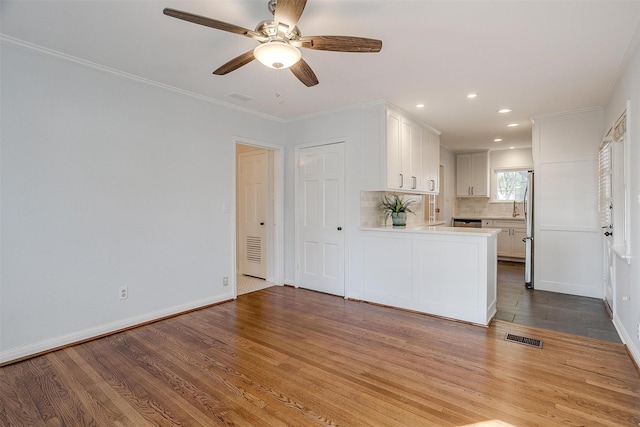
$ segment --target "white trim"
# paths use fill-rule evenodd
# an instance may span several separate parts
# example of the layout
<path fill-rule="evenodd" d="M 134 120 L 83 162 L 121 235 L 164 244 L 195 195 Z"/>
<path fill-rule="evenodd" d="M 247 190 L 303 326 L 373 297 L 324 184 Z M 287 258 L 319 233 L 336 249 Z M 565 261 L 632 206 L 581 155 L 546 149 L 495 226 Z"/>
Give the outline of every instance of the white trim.
<path fill-rule="evenodd" d="M 132 317 L 107 324 L 80 330 L 67 334 L 22 346 L 15 347 L 7 351 L 0 351 L 0 364 L 2 364 L 19 359 L 61 347 L 70 345 L 99 337 L 123 330 L 135 327 L 164 318 L 225 301 L 234 297 L 230 292 L 213 298 L 208 298 Z"/>
<path fill-rule="evenodd" d="M 397 110 L 409 118 L 418 123 L 424 127 L 431 132 L 437 135 L 437 136 L 441 136 L 442 132 L 412 115 L 405 110 L 385 100 L 377 100 L 375 101 L 361 104 L 361 109 L 373 108 L 378 107 L 389 108 Z"/>
<path fill-rule="evenodd" d="M 529 166 L 502 167 L 494 168 L 493 171 L 495 173 L 500 172 L 521 171 L 530 171 L 534 170 L 533 165 L 529 165 Z"/>
<path fill-rule="evenodd" d="M 75 63 L 85 67 L 98 70 L 124 78 L 153 86 L 184 95 L 203 101 L 236 110 L 281 123 L 287 123 L 287 120 L 233 104 L 182 89 L 129 73 L 113 68 L 76 57 L 12 37 L 6 35 L 0 34 L 0 42 L 9 45 L 33 51 L 42 54 Z"/>
<path fill-rule="evenodd" d="M 576 226 L 562 225 L 544 224 L 539 224 L 538 231 L 566 232 L 576 232 L 591 233 L 600 234 L 601 230 L 598 226 L 597 228 L 585 226 Z"/>
<path fill-rule="evenodd" d="M 603 107 L 591 107 L 587 108 L 579 109 L 574 110 L 552 113 L 530 116 L 531 123 L 535 123 L 536 120 L 557 118 L 558 119 L 563 119 L 567 116 L 570 116 L 578 114 L 597 112 L 603 111 Z"/>
<path fill-rule="evenodd" d="M 640 349 L 634 346 L 634 342 L 627 332 L 622 322 L 616 314 L 612 320 L 613 324 L 619 335 L 622 341 L 626 346 L 630 355 L 637 365 L 640 366 Z"/>

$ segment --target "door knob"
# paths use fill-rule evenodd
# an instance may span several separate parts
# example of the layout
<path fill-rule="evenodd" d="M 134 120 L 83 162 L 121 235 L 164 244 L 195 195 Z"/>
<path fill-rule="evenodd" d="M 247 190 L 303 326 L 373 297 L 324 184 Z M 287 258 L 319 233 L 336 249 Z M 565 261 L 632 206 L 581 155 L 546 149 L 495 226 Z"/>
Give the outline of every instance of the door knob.
<path fill-rule="evenodd" d="M 337 230 L 340 231 L 342 230 L 342 227 L 337 227 Z"/>

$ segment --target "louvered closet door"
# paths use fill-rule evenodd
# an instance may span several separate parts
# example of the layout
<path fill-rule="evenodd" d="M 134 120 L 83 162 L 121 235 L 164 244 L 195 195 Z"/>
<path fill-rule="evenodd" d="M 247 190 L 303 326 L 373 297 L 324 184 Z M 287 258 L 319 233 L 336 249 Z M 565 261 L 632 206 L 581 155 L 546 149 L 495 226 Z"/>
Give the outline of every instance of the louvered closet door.
<path fill-rule="evenodd" d="M 240 274 L 266 279 L 266 231 L 267 209 L 267 184 L 268 176 L 267 161 L 268 157 L 266 152 L 241 154 L 239 158 L 239 199 L 240 238 L 238 243 L 242 245 L 241 251 Z"/>

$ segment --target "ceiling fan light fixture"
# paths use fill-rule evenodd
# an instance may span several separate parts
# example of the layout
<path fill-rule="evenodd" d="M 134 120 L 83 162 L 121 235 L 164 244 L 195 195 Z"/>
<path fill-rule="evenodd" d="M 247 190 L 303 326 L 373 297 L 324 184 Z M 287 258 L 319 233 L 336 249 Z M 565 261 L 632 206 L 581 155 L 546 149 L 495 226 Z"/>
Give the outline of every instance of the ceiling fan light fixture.
<path fill-rule="evenodd" d="M 258 45 L 253 52 L 256 59 L 263 64 L 268 67 L 276 69 L 282 69 L 289 68 L 300 60 L 302 56 L 300 51 L 295 47 L 285 42 L 277 40 L 273 40 L 268 42 Z"/>

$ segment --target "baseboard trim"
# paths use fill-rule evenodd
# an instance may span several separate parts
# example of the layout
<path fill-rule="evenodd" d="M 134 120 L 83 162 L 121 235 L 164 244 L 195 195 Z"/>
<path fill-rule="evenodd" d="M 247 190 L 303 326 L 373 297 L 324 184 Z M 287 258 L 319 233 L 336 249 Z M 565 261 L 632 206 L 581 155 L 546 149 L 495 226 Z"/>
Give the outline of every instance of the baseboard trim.
<path fill-rule="evenodd" d="M 97 339 L 180 315 L 235 300 L 233 296 L 225 295 L 219 298 L 210 298 L 157 311 L 92 328 L 81 330 L 73 333 L 0 352 L 0 367 L 15 363 L 68 347 Z"/>
<path fill-rule="evenodd" d="M 637 368 L 640 366 L 640 353 L 639 349 L 635 346 L 633 341 L 622 324 L 617 316 L 613 317 L 612 321 L 624 345 L 626 350 L 639 373 L 640 375 L 640 369 Z"/>

